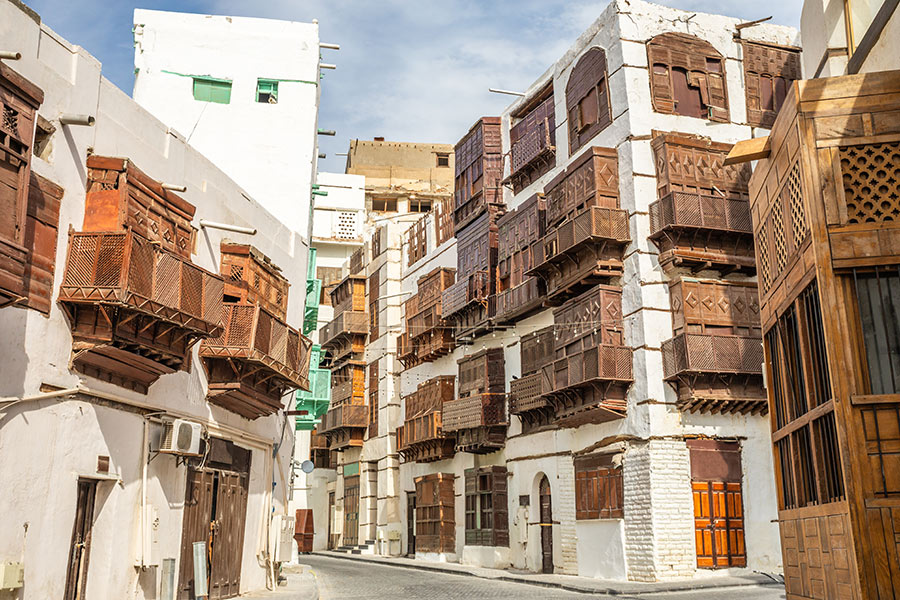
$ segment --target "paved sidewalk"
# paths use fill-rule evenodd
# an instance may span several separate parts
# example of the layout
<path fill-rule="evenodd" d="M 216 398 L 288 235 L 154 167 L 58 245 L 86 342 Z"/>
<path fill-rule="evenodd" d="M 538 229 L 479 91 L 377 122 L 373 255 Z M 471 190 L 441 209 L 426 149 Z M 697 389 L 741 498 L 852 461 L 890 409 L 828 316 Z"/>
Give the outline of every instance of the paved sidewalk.
<path fill-rule="evenodd" d="M 309 566 L 303 565 L 302 560 L 300 565 L 286 565 L 281 573 L 287 577 L 287 585 L 277 586 L 275 590 L 271 591 L 266 590 L 245 594 L 238 596 L 243 600 L 261 600 L 275 598 L 298 600 L 318 600 L 319 596 L 318 587 L 315 575 Z"/>
<path fill-rule="evenodd" d="M 468 566 L 455 563 L 440 563 L 404 558 L 391 558 L 369 555 L 352 555 L 339 552 L 325 551 L 314 554 L 354 561 L 365 562 L 401 568 L 408 568 L 460 575 L 562 589 L 575 592 L 615 596 L 620 595 L 636 595 L 698 590 L 717 590 L 747 586 L 771 586 L 783 589 L 783 581 L 766 575 L 753 573 L 740 576 L 709 576 L 688 580 L 657 583 L 640 583 L 598 579 L 574 576 L 537 574 Z"/>

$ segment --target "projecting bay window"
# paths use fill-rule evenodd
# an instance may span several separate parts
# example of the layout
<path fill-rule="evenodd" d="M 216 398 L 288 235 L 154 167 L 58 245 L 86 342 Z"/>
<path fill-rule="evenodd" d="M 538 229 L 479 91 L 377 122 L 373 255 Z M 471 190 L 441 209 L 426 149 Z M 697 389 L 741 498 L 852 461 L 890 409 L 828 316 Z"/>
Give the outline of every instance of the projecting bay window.
<path fill-rule="evenodd" d="M 766 334 L 764 344 L 769 365 L 769 380 L 775 414 L 775 429 L 773 436 L 776 452 L 776 468 L 780 494 L 780 506 L 782 510 L 829 503 L 844 499 L 843 477 L 835 425 L 834 409 L 822 322 L 822 311 L 816 284 L 814 280 L 784 312 Z"/>
<path fill-rule="evenodd" d="M 507 495 L 507 468 L 492 466 L 465 470 L 465 545 L 509 546 Z"/>
<path fill-rule="evenodd" d="M 609 92 L 606 55 L 602 48 L 594 47 L 587 51 L 578 61 L 571 73 L 566 88 L 566 107 L 568 116 L 569 144 L 570 154 L 574 153 L 588 141 L 612 123 L 612 117 Z"/>
<path fill-rule="evenodd" d="M 725 82 L 724 57 L 708 42 L 692 35 L 680 33 L 663 33 L 651 39 L 648 43 L 649 62 L 651 66 L 651 90 L 653 107 L 656 112 L 708 119 L 714 121 L 729 122 L 729 112 Z"/>
<path fill-rule="evenodd" d="M 613 454 L 593 454 L 575 457 L 574 462 L 575 469 L 576 515 L 577 520 L 624 518 L 624 492 L 622 466 L 615 463 Z"/>

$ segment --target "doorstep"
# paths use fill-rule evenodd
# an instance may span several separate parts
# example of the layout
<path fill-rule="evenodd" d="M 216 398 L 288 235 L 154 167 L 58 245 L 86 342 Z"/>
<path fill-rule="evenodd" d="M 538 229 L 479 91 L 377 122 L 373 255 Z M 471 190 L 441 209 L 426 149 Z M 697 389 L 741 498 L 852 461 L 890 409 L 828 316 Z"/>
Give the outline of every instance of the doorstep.
<path fill-rule="evenodd" d="M 632 594 L 642 594 L 698 590 L 709 590 L 762 585 L 783 587 L 783 581 L 773 576 L 755 573 L 749 573 L 745 575 L 710 576 L 691 579 L 652 583 L 632 582 L 563 575 L 525 573 L 463 565 L 456 563 L 433 562 L 400 557 L 364 556 L 331 551 L 322 551 L 315 554 L 390 566 L 419 569 L 445 573 L 462 575 L 555 588 L 584 593 L 613 595 Z"/>

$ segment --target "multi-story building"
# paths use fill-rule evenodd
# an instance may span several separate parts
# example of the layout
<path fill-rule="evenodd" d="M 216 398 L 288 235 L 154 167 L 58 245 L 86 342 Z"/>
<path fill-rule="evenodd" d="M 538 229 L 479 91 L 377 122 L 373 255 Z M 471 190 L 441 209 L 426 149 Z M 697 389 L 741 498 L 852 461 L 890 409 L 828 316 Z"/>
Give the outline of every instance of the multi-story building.
<path fill-rule="evenodd" d="M 401 538 L 378 551 L 475 565 L 647 581 L 696 576 L 699 569 L 780 571 L 774 483 L 762 372 L 762 346 L 748 188 L 749 168 L 722 165 L 732 143 L 770 128 L 790 82 L 801 77 L 797 32 L 790 28 L 676 10 L 639 1 L 613 2 L 577 42 L 499 117 L 482 117 L 455 145 L 453 212 L 425 216 L 406 233 L 401 287 L 406 297 L 400 347 L 400 410 L 378 430 L 398 434 L 400 512 L 376 523 L 376 537 Z"/>
<path fill-rule="evenodd" d="M 278 563 L 290 559 L 291 424 L 283 410 L 296 389 L 307 388 L 311 343 L 302 333 L 308 232 L 283 223 L 287 218 L 265 190 L 246 187 L 188 142 L 191 128 L 173 130 L 101 76 L 101 64 L 83 49 L 62 39 L 20 2 L 1 1 L 0 34 L 4 48 L 22 54 L 18 60 L 0 62 L 0 195 L 3 205 L 0 236 L 0 331 L 7 342 L 0 363 L 0 489 L 0 562 L 24 574 L 15 598 L 193 598 L 208 584 L 210 597 L 227 598 L 271 584 Z M 315 148 L 315 100 L 301 110 L 311 126 L 296 144 Z M 214 93 L 192 97 L 189 86 L 185 92 L 199 113 L 218 102 Z M 308 213 L 309 179 L 295 187 L 297 211 Z M 241 156 L 241 145 L 223 140 L 224 151 Z M 305 39 L 316 46 L 315 28 Z"/>
<path fill-rule="evenodd" d="M 333 306 L 328 323 L 318 331 L 325 362 L 332 375 L 331 407 L 316 432 L 314 455 L 324 485 L 311 490 L 311 505 L 326 507 L 316 521 L 317 532 L 324 528 L 315 541 L 315 547 L 360 546 L 371 552 L 376 544 L 382 553 L 400 552 L 399 464 L 393 423 L 397 422 L 400 409 L 398 343 L 404 295 L 401 284 L 403 260 L 401 252 L 407 229 L 425 215 L 447 214 L 453 182 L 453 149 L 450 145 L 395 142 L 376 140 L 351 140 L 344 177 L 352 181 L 364 179 L 365 213 L 362 226 L 365 244 L 358 248 L 340 270 L 327 273 L 334 283 L 325 288 Z M 322 184 L 318 190 L 332 192 L 332 186 Z"/>
<path fill-rule="evenodd" d="M 778 517 L 784 561 L 786 590 L 788 599 L 895 598 L 900 585 L 898 452 L 900 437 L 900 207 L 900 70 L 900 50 L 898 2 L 829 2 L 805 1 L 801 29 L 806 80 L 792 85 L 769 135 L 761 135 L 735 146 L 728 159 L 735 164 L 757 159 L 749 187 L 760 288 L 760 305 L 778 498 Z"/>

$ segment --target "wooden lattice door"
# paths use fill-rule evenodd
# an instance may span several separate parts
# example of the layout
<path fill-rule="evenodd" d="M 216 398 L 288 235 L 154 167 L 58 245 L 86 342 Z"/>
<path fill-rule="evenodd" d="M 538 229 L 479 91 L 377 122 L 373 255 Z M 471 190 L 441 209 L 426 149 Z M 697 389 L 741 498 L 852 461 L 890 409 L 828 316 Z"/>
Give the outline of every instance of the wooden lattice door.
<path fill-rule="evenodd" d="M 539 491 L 540 520 L 541 540 L 542 568 L 542 573 L 553 573 L 552 520 L 551 490 L 548 478 L 544 476 L 541 481 Z"/>
<path fill-rule="evenodd" d="M 713 440 L 690 440 L 688 444 L 691 452 L 692 487 L 694 511 L 697 564 L 698 568 L 746 567 L 746 553 L 744 536 L 741 479 L 740 450 L 738 443 Z"/>
<path fill-rule="evenodd" d="M 358 545 L 359 522 L 359 476 L 345 478 L 344 487 L 344 511 L 343 546 L 354 546 Z"/>

